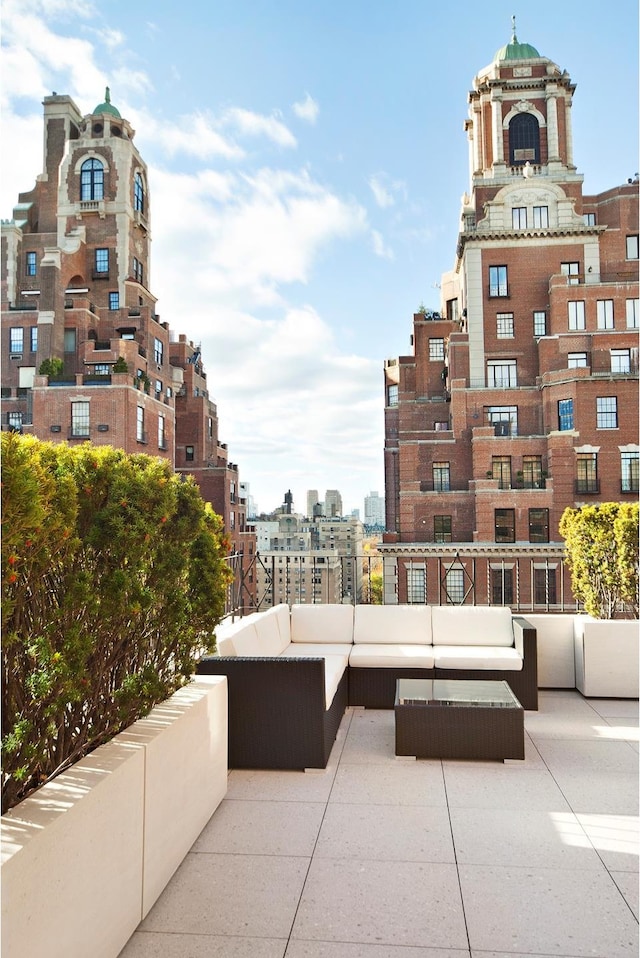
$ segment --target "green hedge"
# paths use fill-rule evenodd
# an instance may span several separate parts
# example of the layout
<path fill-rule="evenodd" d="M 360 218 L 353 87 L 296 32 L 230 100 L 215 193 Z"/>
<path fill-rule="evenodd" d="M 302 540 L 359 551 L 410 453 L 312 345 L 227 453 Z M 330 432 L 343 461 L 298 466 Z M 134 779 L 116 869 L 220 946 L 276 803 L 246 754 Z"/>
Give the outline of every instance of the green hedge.
<path fill-rule="evenodd" d="M 228 548 L 220 518 L 204 503 L 195 483 L 173 474 L 167 461 L 87 444 L 77 447 L 40 442 L 32 437 L 2 433 L 2 632 L 2 812 L 24 798 L 30 791 L 133 722 L 190 680 L 198 653 L 214 648 L 213 630 L 222 617 L 230 574 L 225 559 Z"/>

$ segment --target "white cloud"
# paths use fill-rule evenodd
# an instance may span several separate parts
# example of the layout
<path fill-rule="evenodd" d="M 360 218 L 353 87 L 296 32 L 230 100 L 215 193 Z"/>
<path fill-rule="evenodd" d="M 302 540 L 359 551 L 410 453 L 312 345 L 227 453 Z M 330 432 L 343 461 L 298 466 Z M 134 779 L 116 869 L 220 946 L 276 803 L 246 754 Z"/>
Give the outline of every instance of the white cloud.
<path fill-rule="evenodd" d="M 393 251 L 390 247 L 386 245 L 382 236 L 377 230 L 371 230 L 372 246 L 376 256 L 392 261 L 395 257 Z"/>
<path fill-rule="evenodd" d="M 400 180 L 391 180 L 387 174 L 381 173 L 372 174 L 369 178 L 368 184 L 374 196 L 375 201 L 379 207 L 384 209 L 395 205 L 397 194 L 406 199 L 406 184 Z"/>
<path fill-rule="evenodd" d="M 294 136 L 282 122 L 275 116 L 266 116 L 244 109 L 235 107 L 227 110 L 223 115 L 220 122 L 223 127 L 229 126 L 241 134 L 253 136 L 264 135 L 279 145 L 286 147 L 294 147 L 298 145 Z"/>
<path fill-rule="evenodd" d="M 307 92 L 304 100 L 295 102 L 292 106 L 294 113 L 301 119 L 315 125 L 319 112 L 319 104 Z"/>

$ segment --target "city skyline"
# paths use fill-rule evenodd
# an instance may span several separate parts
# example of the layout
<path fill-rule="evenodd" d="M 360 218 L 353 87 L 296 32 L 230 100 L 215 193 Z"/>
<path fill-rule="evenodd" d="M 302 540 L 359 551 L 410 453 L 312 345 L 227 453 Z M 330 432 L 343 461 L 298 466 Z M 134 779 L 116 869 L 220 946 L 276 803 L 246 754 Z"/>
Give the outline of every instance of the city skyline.
<path fill-rule="evenodd" d="M 34 0 L 4 0 L 3 11 L 2 218 L 9 218 L 20 192 L 30 190 L 42 167 L 42 98 L 54 90 L 71 95 L 83 113 L 91 112 L 109 84 L 113 103 L 137 130 L 136 143 L 149 166 L 153 245 L 149 287 L 172 330 L 199 342 L 219 414 L 221 436 L 261 512 L 275 510 L 287 488 L 301 505 L 309 488 L 341 490 L 346 516 L 374 489 L 383 490 L 383 359 L 409 353 L 412 316 L 421 303 L 438 309 L 440 275 L 453 265 L 461 194 L 468 188 L 467 145 L 463 128 L 472 78 L 511 37 L 511 7 L 498 2 L 482 19 L 468 1 L 442 11 L 412 0 L 401 6 L 327 3 L 320 12 L 290 2 L 193 4 L 199 28 L 183 12 L 143 1 L 134 7 L 115 0 L 100 10 L 84 0 L 61 0 L 53 6 Z M 546 0 L 517 17 L 517 36 L 566 69 L 577 86 L 573 109 L 574 149 L 586 194 L 608 189 L 635 175 L 637 164 L 637 9 L 623 1 L 592 29 L 599 10 L 593 3 L 582 6 L 580 17 Z"/>

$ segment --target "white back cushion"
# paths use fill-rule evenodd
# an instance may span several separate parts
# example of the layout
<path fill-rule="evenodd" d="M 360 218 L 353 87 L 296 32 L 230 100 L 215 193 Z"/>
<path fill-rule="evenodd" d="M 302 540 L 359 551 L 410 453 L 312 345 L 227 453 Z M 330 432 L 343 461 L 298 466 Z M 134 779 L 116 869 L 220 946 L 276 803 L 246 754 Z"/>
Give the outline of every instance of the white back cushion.
<path fill-rule="evenodd" d="M 507 647 L 514 645 L 511 609 L 507 607 L 497 606 L 432 606 L 432 617 L 433 645 L 494 646 Z"/>
<path fill-rule="evenodd" d="M 255 626 L 251 623 L 247 623 L 244 627 L 233 635 L 232 640 L 236 655 L 239 656 L 261 656 L 265 654 L 261 649 L 260 640 Z"/>
<path fill-rule="evenodd" d="M 424 605 L 357 605 L 355 609 L 354 632 L 354 644 L 373 644 L 432 645 L 432 637 L 431 607 Z"/>
<path fill-rule="evenodd" d="M 276 617 L 282 643 L 284 648 L 291 642 L 291 619 L 289 606 L 284 602 L 273 607 L 273 612 Z"/>
<path fill-rule="evenodd" d="M 257 632 L 261 650 L 259 654 L 267 656 L 276 656 L 280 654 L 289 643 L 287 635 L 285 641 L 282 639 L 278 622 L 278 616 L 276 608 L 272 608 L 258 615 L 252 622 Z"/>
<path fill-rule="evenodd" d="M 353 643 L 353 606 L 338 604 L 294 604 L 291 608 L 291 642 L 346 643 Z"/>

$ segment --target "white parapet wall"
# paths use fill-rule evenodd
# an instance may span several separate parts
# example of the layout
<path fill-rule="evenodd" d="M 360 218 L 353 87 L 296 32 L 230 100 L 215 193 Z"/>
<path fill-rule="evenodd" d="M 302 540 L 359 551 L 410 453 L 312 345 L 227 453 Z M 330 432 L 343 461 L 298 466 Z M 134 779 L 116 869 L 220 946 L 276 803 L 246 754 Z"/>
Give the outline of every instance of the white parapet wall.
<path fill-rule="evenodd" d="M 52 958 L 114 958 L 146 915 L 227 791 L 227 685 L 225 676 L 197 676 L 197 680 L 152 710 L 151 714 L 87 756 L 2 816 L 2 954 L 16 958 L 30 958 L 40 955 Z"/>
<path fill-rule="evenodd" d="M 574 646 L 574 615 L 557 613 L 527 613 L 522 616 L 536 629 L 537 638 L 538 687 L 542 689 L 549 688 L 574 689 L 576 684 Z"/>
<path fill-rule="evenodd" d="M 603 620 L 577 614 L 574 618 L 574 640 L 576 675 L 576 687 L 584 696 L 620 698 L 639 698 L 639 622 L 635 620 Z"/>

